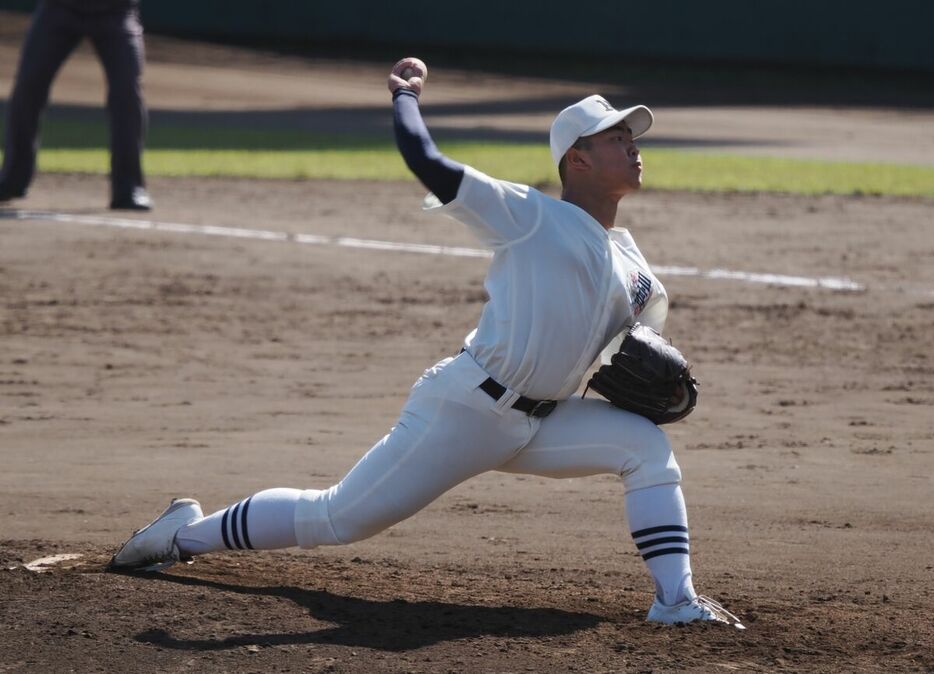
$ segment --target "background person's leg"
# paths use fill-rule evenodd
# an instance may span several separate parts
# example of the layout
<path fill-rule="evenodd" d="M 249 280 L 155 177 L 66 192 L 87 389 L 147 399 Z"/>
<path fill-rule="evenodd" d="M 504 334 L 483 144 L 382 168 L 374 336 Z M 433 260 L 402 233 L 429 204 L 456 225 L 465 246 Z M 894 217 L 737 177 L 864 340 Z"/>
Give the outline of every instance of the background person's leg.
<path fill-rule="evenodd" d="M 34 14 L 22 48 L 17 74 L 7 108 L 3 165 L 0 171 L 0 189 L 10 196 L 20 196 L 26 192 L 34 175 L 39 141 L 40 119 L 47 103 L 52 82 L 61 66 L 80 41 L 81 34 L 73 12 L 54 3 L 40 2 Z"/>
<path fill-rule="evenodd" d="M 105 71 L 108 84 L 107 104 L 110 128 L 112 198 L 115 206 L 130 202 L 135 190 L 141 190 L 145 184 L 142 166 L 142 157 L 147 121 L 147 114 L 143 97 L 142 78 L 145 56 L 144 52 L 143 29 L 135 9 L 118 12 L 109 12 L 89 20 L 89 31 L 91 39 Z"/>

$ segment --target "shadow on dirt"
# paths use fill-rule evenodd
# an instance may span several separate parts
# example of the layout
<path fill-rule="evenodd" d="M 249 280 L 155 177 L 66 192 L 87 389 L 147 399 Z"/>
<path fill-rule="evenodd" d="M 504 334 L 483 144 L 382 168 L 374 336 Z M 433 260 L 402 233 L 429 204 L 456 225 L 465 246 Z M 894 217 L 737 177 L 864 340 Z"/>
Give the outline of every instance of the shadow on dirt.
<path fill-rule="evenodd" d="M 378 601 L 338 595 L 322 590 L 310 590 L 286 586 L 252 587 L 177 576 L 160 576 L 157 580 L 254 596 L 275 597 L 288 600 L 307 610 L 313 619 L 338 625 L 313 631 L 249 634 L 207 639 L 179 639 L 163 629 L 146 630 L 134 636 L 135 641 L 177 650 L 216 651 L 253 645 L 266 646 L 311 644 L 332 644 L 399 652 L 420 648 L 441 642 L 484 636 L 515 637 L 546 637 L 570 634 L 594 627 L 605 619 L 594 614 L 571 612 L 558 609 L 478 606 L 429 601 L 409 602 L 404 600 Z"/>

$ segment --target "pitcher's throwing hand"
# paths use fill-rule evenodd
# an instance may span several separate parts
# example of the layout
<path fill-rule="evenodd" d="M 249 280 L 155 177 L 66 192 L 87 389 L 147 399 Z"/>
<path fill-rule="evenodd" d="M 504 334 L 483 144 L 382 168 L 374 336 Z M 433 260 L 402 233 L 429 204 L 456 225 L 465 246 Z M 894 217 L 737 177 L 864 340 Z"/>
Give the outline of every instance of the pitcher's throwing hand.
<path fill-rule="evenodd" d="M 393 67 L 388 78 L 388 85 L 390 92 L 394 93 L 401 88 L 406 88 L 414 91 L 416 95 L 420 95 L 428 75 L 428 69 L 425 63 L 419 59 L 414 57 L 407 57 L 397 62 Z"/>

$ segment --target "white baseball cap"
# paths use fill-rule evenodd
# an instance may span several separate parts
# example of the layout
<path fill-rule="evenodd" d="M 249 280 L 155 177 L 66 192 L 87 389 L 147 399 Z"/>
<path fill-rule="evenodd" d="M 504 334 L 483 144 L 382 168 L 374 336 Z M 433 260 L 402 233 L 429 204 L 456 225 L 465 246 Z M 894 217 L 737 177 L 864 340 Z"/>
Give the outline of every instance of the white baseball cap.
<path fill-rule="evenodd" d="M 625 120 L 632 132 L 634 139 L 640 136 L 650 129 L 653 122 L 653 114 L 647 107 L 640 105 L 621 110 L 617 110 L 600 95 L 592 95 L 560 111 L 554 121 L 550 131 L 550 149 L 554 161 L 557 165 L 563 156 L 579 138 L 593 135 L 605 130 Z"/>

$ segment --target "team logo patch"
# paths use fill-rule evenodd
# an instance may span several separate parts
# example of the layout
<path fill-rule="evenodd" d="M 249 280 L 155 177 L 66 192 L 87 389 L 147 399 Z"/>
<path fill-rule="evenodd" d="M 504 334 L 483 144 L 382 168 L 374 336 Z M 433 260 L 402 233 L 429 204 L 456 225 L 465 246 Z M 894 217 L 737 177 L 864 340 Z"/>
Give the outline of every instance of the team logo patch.
<path fill-rule="evenodd" d="M 615 112 L 615 108 L 611 105 L 603 98 L 596 98 L 595 103 L 599 104 L 604 108 L 606 112 Z"/>
<path fill-rule="evenodd" d="M 638 316 L 642 311 L 651 296 L 653 284 L 651 279 L 640 271 L 632 271 L 629 276 L 629 293 L 632 306 L 633 306 L 634 316 Z"/>

